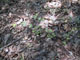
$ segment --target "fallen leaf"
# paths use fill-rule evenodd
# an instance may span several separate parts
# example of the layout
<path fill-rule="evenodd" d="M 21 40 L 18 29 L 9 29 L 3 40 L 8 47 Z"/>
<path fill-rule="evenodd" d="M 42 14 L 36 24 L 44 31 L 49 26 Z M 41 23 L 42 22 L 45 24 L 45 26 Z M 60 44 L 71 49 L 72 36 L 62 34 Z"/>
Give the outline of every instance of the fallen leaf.
<path fill-rule="evenodd" d="M 17 25 L 21 23 L 23 21 L 22 17 L 20 20 L 16 22 Z"/>
<path fill-rule="evenodd" d="M 47 6 L 50 8 L 58 8 L 62 6 L 62 3 L 59 1 L 54 1 L 56 2 L 52 1 L 54 2 L 47 2 Z"/>
<path fill-rule="evenodd" d="M 43 28 L 49 27 L 48 26 L 48 22 L 49 24 L 48 20 L 43 20 L 45 21 L 41 21 L 39 25 L 40 26 Z"/>

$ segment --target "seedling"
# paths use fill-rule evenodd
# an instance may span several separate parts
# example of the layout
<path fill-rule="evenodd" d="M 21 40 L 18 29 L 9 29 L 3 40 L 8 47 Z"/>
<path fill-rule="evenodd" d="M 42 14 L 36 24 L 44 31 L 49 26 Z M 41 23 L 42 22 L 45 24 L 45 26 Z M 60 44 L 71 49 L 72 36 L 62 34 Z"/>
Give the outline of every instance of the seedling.
<path fill-rule="evenodd" d="M 21 56 L 20 60 L 24 60 L 24 58 L 25 57 Z"/>
<path fill-rule="evenodd" d="M 54 37 L 50 34 L 47 34 L 47 38 L 52 38 Z"/>
<path fill-rule="evenodd" d="M 45 19 L 40 17 L 39 16 L 38 21 L 41 21 Z"/>
<path fill-rule="evenodd" d="M 37 18 L 39 14 L 40 13 L 36 13 L 33 17 L 34 20 L 37 19 Z"/>
<path fill-rule="evenodd" d="M 56 37 L 56 34 L 54 33 L 51 34 L 53 35 L 51 36 Z"/>
<path fill-rule="evenodd" d="M 66 45 L 67 44 L 66 41 L 63 41 L 63 44 Z"/>
<path fill-rule="evenodd" d="M 51 38 L 56 37 L 56 35 L 53 31 L 53 33 L 49 33 L 47 34 L 47 38 Z"/>
<path fill-rule="evenodd" d="M 16 27 L 18 25 L 14 23 L 14 24 L 11 25 L 14 27 Z"/>
<path fill-rule="evenodd" d="M 29 28 L 32 28 L 34 26 L 31 24 L 30 23 Z"/>
<path fill-rule="evenodd" d="M 42 31 L 43 30 L 39 27 L 41 26 L 38 26 L 34 27 L 35 28 L 31 31 L 36 35 L 40 35 Z"/>
<path fill-rule="evenodd" d="M 27 25 L 26 21 L 24 21 L 20 24 L 24 27 Z"/>
<path fill-rule="evenodd" d="M 48 33 L 52 33 L 54 31 L 51 29 L 46 28 L 45 32 L 46 31 Z"/>
<path fill-rule="evenodd" d="M 39 16 L 38 21 L 41 21 L 43 19 L 40 17 Z"/>

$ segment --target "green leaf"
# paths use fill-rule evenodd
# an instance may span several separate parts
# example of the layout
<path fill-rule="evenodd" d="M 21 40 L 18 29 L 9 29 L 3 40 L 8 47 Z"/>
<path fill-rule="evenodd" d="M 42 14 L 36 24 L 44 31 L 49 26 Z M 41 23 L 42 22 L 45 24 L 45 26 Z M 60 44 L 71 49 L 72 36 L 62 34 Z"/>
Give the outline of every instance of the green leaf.
<path fill-rule="evenodd" d="M 24 58 L 25 57 L 21 56 L 20 60 L 24 60 Z"/>
<path fill-rule="evenodd" d="M 32 30 L 33 34 L 35 31 L 36 30 Z"/>
<path fill-rule="evenodd" d="M 52 36 L 55 37 L 57 35 L 54 33 L 52 33 Z"/>
<path fill-rule="evenodd" d="M 31 24 L 30 23 L 29 28 L 32 28 L 34 26 Z"/>
<path fill-rule="evenodd" d="M 37 19 L 39 13 L 37 13 L 32 17 L 35 19 Z"/>
<path fill-rule="evenodd" d="M 17 27 L 16 26 L 15 22 L 14 24 L 12 24 L 13 27 Z"/>
<path fill-rule="evenodd" d="M 48 28 L 46 28 L 45 31 L 48 32 Z"/>
<path fill-rule="evenodd" d="M 38 21 L 41 21 L 45 19 L 40 17 L 39 16 Z"/>
<path fill-rule="evenodd" d="M 52 33 L 54 31 L 51 29 L 49 29 L 49 32 Z"/>
<path fill-rule="evenodd" d="M 35 26 L 34 29 L 39 29 L 41 27 L 39 26 Z"/>
<path fill-rule="evenodd" d="M 39 31 L 36 31 L 35 34 L 38 35 L 42 32 Z"/>
<path fill-rule="evenodd" d="M 66 45 L 67 44 L 66 41 L 63 41 L 63 44 Z"/>
<path fill-rule="evenodd" d="M 24 21 L 20 24 L 24 27 L 27 25 L 26 21 Z"/>
<path fill-rule="evenodd" d="M 51 29 L 46 28 L 46 32 L 51 33 L 54 31 Z"/>
<path fill-rule="evenodd" d="M 71 38 L 69 37 L 65 38 L 68 40 Z"/>
<path fill-rule="evenodd" d="M 54 37 L 50 34 L 47 34 L 47 38 L 52 38 Z"/>
<path fill-rule="evenodd" d="M 39 27 L 41 26 L 35 26 L 33 30 L 31 31 L 36 35 L 40 35 L 42 32 L 43 30 Z"/>
<path fill-rule="evenodd" d="M 77 29 L 78 28 L 74 27 L 73 26 L 72 31 L 76 31 Z"/>
<path fill-rule="evenodd" d="M 40 21 L 43 19 L 40 17 L 37 19 Z"/>

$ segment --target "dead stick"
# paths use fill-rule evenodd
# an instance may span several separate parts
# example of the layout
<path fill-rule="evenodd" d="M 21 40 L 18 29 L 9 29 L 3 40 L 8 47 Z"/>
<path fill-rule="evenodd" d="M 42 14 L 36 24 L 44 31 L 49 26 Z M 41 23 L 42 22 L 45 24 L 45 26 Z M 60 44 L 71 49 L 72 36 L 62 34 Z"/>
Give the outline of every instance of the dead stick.
<path fill-rule="evenodd" d="M 1 48 L 0 49 L 1 52 L 4 48 L 8 47 L 14 43 L 15 43 L 21 39 L 23 37 L 18 38 L 20 39 L 15 40 L 10 43 L 6 45 Z"/>

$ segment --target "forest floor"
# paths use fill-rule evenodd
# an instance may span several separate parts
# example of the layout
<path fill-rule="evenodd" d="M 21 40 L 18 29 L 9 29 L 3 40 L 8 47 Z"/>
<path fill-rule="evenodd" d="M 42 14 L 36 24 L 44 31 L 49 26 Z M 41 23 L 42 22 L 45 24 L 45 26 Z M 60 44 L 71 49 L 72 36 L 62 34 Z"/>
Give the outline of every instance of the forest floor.
<path fill-rule="evenodd" d="M 56 2 L 52 1 L 42 0 L 43 1 L 39 0 L 16 0 L 10 1 L 6 0 L 6 4 L 4 1 L 0 3 L 1 4 L 0 7 L 0 60 L 80 60 L 80 1 L 69 3 L 71 2 L 63 1 L 59 1 L 57 5 L 57 0 Z"/>

